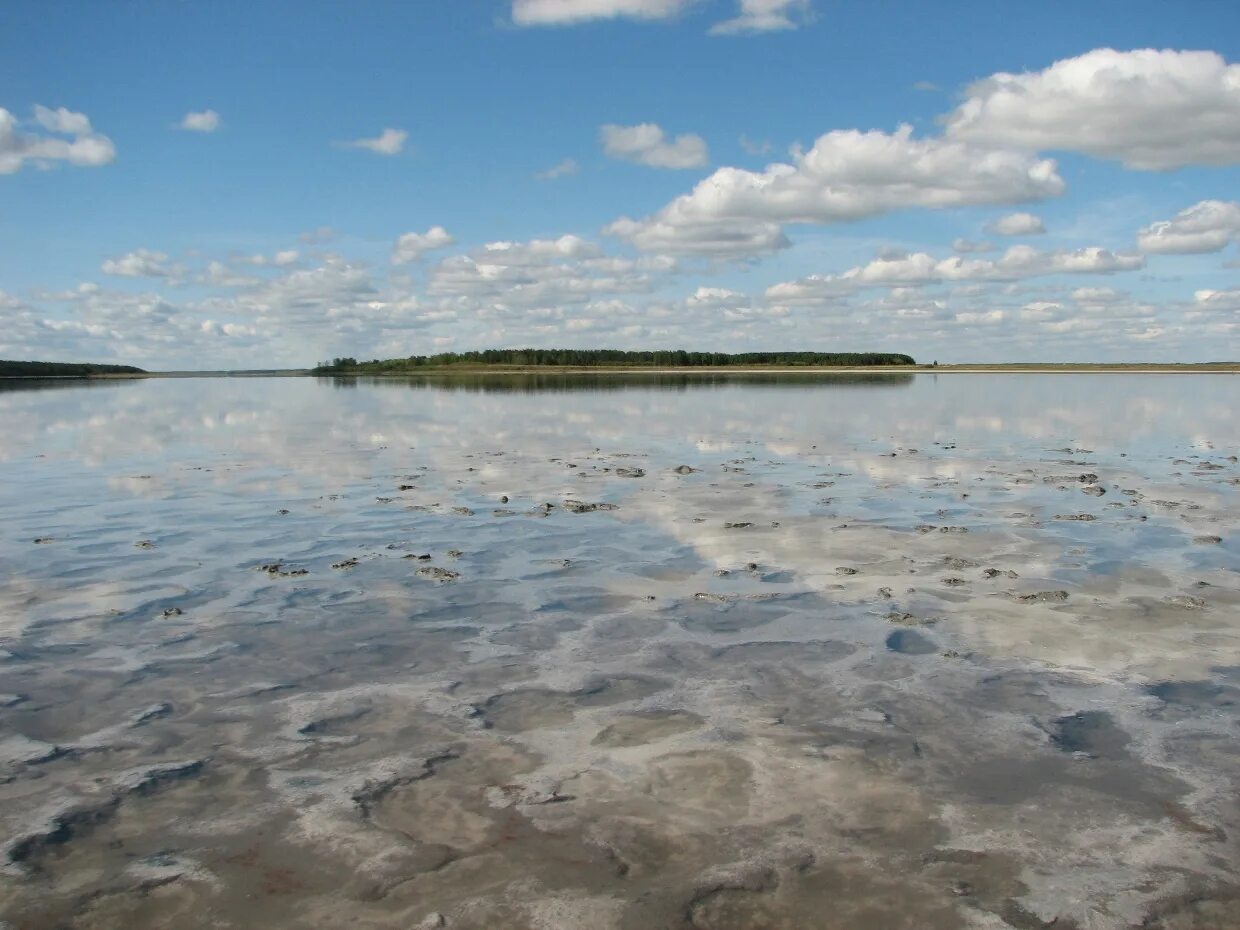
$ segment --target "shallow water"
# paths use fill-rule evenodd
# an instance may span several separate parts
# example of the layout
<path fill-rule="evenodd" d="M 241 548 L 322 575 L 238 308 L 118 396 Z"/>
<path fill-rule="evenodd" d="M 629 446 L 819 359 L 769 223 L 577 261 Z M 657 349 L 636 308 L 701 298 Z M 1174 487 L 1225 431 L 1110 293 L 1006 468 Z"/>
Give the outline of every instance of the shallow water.
<path fill-rule="evenodd" d="M 141 381 L 0 390 L 0 923 L 11 928 L 712 928 L 1216 928 L 1240 926 L 1240 574 L 1240 378 L 1215 375 L 1000 375 L 842 377 L 600 376 L 368 382 L 292 379 Z"/>

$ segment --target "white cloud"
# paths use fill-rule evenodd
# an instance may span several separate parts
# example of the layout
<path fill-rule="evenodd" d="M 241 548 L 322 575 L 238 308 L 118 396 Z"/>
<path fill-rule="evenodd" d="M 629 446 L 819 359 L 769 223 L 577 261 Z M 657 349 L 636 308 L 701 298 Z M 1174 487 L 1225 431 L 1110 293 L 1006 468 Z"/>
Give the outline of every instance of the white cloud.
<path fill-rule="evenodd" d="M 930 284 L 964 281 L 1013 281 L 1033 277 L 1060 274 L 1104 274 L 1141 269 L 1144 265 L 1144 257 L 1135 254 L 1117 253 L 1097 247 L 1075 250 L 1041 251 L 1025 245 L 1010 247 L 999 259 L 967 259 L 956 256 L 939 260 L 926 253 L 916 253 L 895 257 L 882 257 L 835 275 L 813 275 L 800 280 L 773 285 L 765 291 L 768 301 L 781 304 L 813 303 L 867 287 Z"/>
<path fill-rule="evenodd" d="M 91 126 L 89 120 L 84 114 L 71 111 L 63 107 L 54 110 L 37 104 L 33 109 L 36 121 L 46 130 L 53 133 L 77 136 L 91 135 Z"/>
<path fill-rule="evenodd" d="M 219 114 L 215 110 L 208 109 L 200 112 L 191 111 L 186 113 L 179 125 L 179 129 L 204 133 L 211 133 L 218 129 L 220 124 Z"/>
<path fill-rule="evenodd" d="M 117 258 L 104 260 L 100 269 L 106 274 L 125 277 L 169 277 L 177 275 L 182 269 L 167 264 L 169 256 L 162 252 L 140 248 Z"/>
<path fill-rule="evenodd" d="M 300 260 L 300 252 L 295 249 L 279 250 L 272 255 L 260 254 L 255 254 L 239 259 L 243 263 L 257 267 L 266 267 L 270 266 L 285 267 L 295 264 Z"/>
<path fill-rule="evenodd" d="M 1007 318 L 1007 312 L 999 309 L 989 311 L 964 311 L 955 314 L 954 319 L 957 323 L 969 325 L 995 325 L 1004 322 Z"/>
<path fill-rule="evenodd" d="M 632 126 L 604 125 L 599 131 L 605 154 L 611 157 L 652 167 L 676 169 L 704 167 L 708 161 L 708 151 L 705 141 L 697 134 L 683 134 L 669 140 L 662 128 L 652 123 L 645 123 Z"/>
<path fill-rule="evenodd" d="M 538 26 L 570 25 L 590 21 L 623 18 L 642 20 L 665 20 L 673 18 L 684 12 L 699 0 L 512 0 L 512 19 L 517 25 Z"/>
<path fill-rule="evenodd" d="M 968 87 L 965 101 L 945 119 L 949 137 L 986 145 L 1023 148 L 1031 151 L 1068 150 L 1121 161 L 1132 169 L 1161 170 L 1190 165 L 1240 164 L 1240 65 L 1229 64 L 1215 52 L 1142 49 L 1126 52 L 1105 48 L 1056 62 L 1044 70 L 1019 74 L 997 73 Z"/>
<path fill-rule="evenodd" d="M 1156 222 L 1140 230 L 1137 237 L 1139 247 L 1143 252 L 1165 254 L 1211 253 L 1220 251 L 1240 235 L 1240 202 L 1232 201 L 1206 200 L 1198 203 L 1180 212 L 1171 220 Z"/>
<path fill-rule="evenodd" d="M 395 155 L 403 150 L 408 134 L 405 130 L 391 128 L 385 128 L 378 137 L 364 138 L 340 143 L 342 147 L 366 149 L 376 154 L 387 156 Z"/>
<path fill-rule="evenodd" d="M 1221 290 L 1204 289 L 1196 291 L 1194 295 L 1194 304 L 1196 309 L 1210 311 L 1236 312 L 1240 314 L 1240 288 Z"/>
<path fill-rule="evenodd" d="M 537 178 L 543 180 L 552 180 L 575 174 L 579 171 L 579 165 L 573 158 L 566 158 L 554 166 L 546 170 L 535 174 Z"/>
<path fill-rule="evenodd" d="M 981 253 L 994 251 L 996 247 L 991 241 L 976 241 L 963 238 L 955 238 L 952 243 L 952 248 L 955 252 L 962 253 Z"/>
<path fill-rule="evenodd" d="M 495 241 L 464 255 L 453 256 L 442 261 L 431 272 L 428 291 L 433 296 L 467 301 L 458 305 L 482 316 L 507 315 L 517 311 L 559 315 L 564 308 L 619 294 L 651 291 L 655 278 L 675 270 L 675 262 L 655 256 L 636 259 L 605 256 L 596 244 L 568 234 L 557 239 L 536 239 L 519 242 Z"/>
<path fill-rule="evenodd" d="M 84 114 L 60 108 L 54 110 L 36 104 L 34 108 L 34 121 L 45 133 L 24 131 L 16 117 L 6 109 L 0 107 L 0 174 L 16 173 L 28 162 L 38 167 L 48 167 L 57 162 L 65 162 L 71 165 L 93 167 L 111 163 L 115 158 L 115 147 L 107 137 L 94 132 L 88 119 Z"/>
<path fill-rule="evenodd" d="M 565 235 L 555 239 L 533 239 L 522 242 L 496 241 L 488 243 L 470 255 L 473 259 L 484 265 L 517 266 L 542 265 L 557 261 L 591 259 L 602 255 L 601 249 L 595 244 L 575 235 Z"/>
<path fill-rule="evenodd" d="M 794 164 L 776 163 L 759 172 L 723 167 L 650 217 L 639 220 L 622 217 L 604 230 L 627 240 L 640 249 L 675 254 L 695 254 L 743 258 L 787 246 L 782 226 L 786 224 L 826 224 L 853 221 L 904 208 L 943 208 L 991 204 L 1011 204 L 1058 196 L 1065 188 L 1053 160 L 1038 159 L 1022 153 L 981 148 L 953 140 L 912 138 L 911 126 L 902 126 L 895 132 L 840 130 L 822 135 L 808 152 L 793 151 Z"/>
<path fill-rule="evenodd" d="M 711 35 L 728 35 L 777 31 L 797 29 L 810 9 L 809 0 L 738 0 L 738 15 L 731 19 L 718 23 L 709 30 Z"/>
<path fill-rule="evenodd" d="M 1006 215 L 991 222 L 986 225 L 986 231 L 996 235 L 1011 236 L 1041 234 L 1046 232 L 1042 219 L 1035 215 L 1027 212 L 1017 212 Z"/>
<path fill-rule="evenodd" d="M 455 243 L 454 237 L 441 226 L 433 226 L 424 233 L 409 232 L 399 236 L 394 245 L 390 260 L 393 265 L 402 265 L 418 259 L 425 252 L 446 247 Z"/>

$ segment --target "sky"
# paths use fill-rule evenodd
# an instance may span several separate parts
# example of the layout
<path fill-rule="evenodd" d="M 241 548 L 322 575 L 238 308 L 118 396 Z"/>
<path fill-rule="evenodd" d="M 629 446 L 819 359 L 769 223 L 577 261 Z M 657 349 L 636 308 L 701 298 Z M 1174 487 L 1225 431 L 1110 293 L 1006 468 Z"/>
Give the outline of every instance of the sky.
<path fill-rule="evenodd" d="M 960 0 L 213 0 L 9 0 L 0 7 L 0 358 L 133 363 L 152 370 L 302 367 L 340 355 L 365 359 L 517 346 L 907 352 L 921 361 L 1199 361 L 1240 359 L 1240 5 L 1226 0 L 1044 0 L 1038 4 Z"/>

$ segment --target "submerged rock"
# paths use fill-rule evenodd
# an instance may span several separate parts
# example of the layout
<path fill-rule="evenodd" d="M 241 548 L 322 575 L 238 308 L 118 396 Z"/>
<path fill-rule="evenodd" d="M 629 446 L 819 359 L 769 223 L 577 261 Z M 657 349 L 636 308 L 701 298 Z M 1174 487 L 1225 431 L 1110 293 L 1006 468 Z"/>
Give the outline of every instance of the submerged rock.
<path fill-rule="evenodd" d="M 1037 592 L 1016 596 L 1016 600 L 1026 603 L 1045 602 L 1062 602 L 1068 599 L 1068 592 L 1063 590 L 1054 590 Z"/>
<path fill-rule="evenodd" d="M 458 580 L 461 574 L 455 571 L 435 566 L 427 566 L 417 570 L 416 574 L 421 577 L 430 579 L 439 582 L 448 582 Z"/>
<path fill-rule="evenodd" d="M 614 504 L 602 502 L 585 502 L 574 500 L 566 500 L 563 507 L 570 512 L 576 514 L 588 513 L 598 511 L 611 511 L 618 510 L 619 506 Z"/>

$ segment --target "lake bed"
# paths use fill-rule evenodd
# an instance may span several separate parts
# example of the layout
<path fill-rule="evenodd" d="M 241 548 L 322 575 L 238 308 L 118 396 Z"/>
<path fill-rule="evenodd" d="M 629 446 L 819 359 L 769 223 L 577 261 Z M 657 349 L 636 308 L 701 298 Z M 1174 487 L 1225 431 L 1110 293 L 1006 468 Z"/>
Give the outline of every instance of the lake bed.
<path fill-rule="evenodd" d="M 1225 375 L 485 375 L 459 379 L 196 379 L 85 384 L 0 391 L 0 902 L 0 921 L 23 927 L 702 928 L 1220 928 L 1240 921 L 1240 742 L 1240 381 Z"/>

